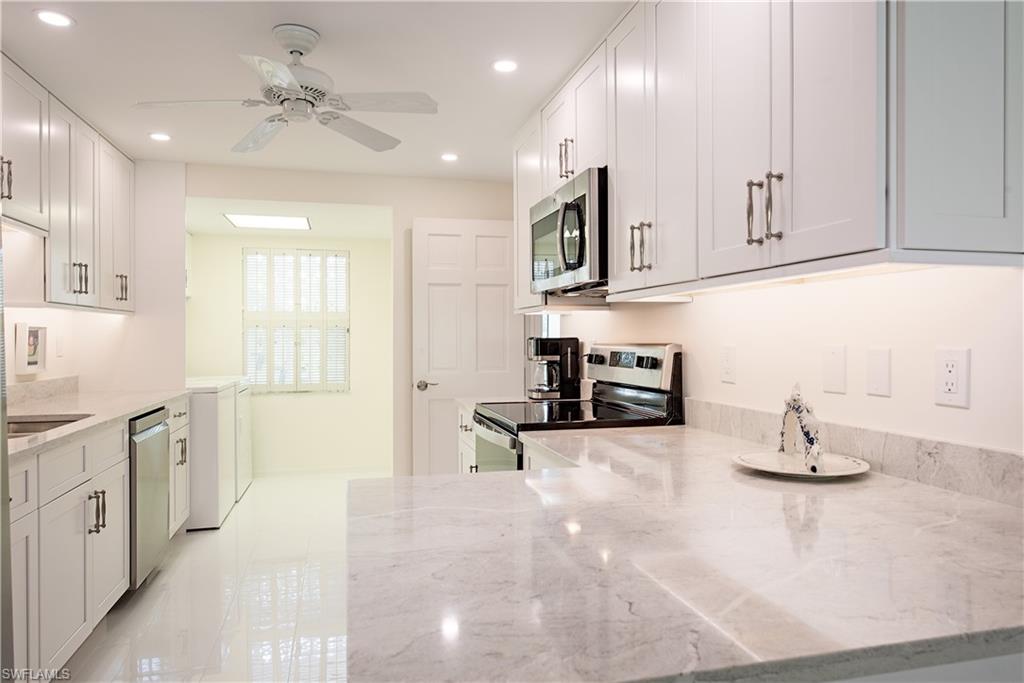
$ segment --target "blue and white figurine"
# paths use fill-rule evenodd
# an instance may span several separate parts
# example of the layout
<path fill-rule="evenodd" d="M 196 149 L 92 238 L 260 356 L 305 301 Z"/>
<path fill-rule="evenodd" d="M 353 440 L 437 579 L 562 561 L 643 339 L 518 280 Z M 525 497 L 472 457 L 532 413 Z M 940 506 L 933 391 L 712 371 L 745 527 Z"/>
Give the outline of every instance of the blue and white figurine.
<path fill-rule="evenodd" d="M 799 383 L 794 388 L 791 397 L 786 400 L 780 436 L 779 453 L 802 457 L 806 471 L 815 474 L 824 474 L 819 434 L 820 423 L 814 415 L 811 406 L 805 402 L 800 392 Z"/>

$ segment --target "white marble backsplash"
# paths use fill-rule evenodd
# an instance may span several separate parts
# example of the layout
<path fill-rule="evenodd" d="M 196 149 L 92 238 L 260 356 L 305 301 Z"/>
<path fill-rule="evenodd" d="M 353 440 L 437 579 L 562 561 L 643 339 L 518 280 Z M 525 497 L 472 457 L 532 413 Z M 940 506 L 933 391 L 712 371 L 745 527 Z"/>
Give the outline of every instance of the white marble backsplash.
<path fill-rule="evenodd" d="M 19 383 L 7 384 L 7 395 L 8 407 L 29 401 L 46 399 L 78 393 L 78 376 L 66 376 Z"/>
<path fill-rule="evenodd" d="M 869 463 L 873 471 L 1024 508 L 1024 457 L 1018 453 L 963 445 L 822 421 L 820 434 L 823 451 L 861 458 Z M 778 446 L 782 414 L 689 398 L 685 398 L 684 418 L 687 425 L 773 446 Z"/>

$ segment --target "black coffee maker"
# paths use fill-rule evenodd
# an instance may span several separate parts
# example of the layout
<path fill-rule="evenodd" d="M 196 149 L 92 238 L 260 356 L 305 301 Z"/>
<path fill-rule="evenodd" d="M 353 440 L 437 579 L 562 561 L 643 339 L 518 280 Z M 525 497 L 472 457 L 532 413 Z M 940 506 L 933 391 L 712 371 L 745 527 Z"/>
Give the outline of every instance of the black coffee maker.
<path fill-rule="evenodd" d="M 578 338 L 551 338 L 531 337 L 527 339 L 526 370 L 527 397 L 536 400 L 571 399 L 579 399 L 581 386 L 580 375 L 580 342 Z"/>

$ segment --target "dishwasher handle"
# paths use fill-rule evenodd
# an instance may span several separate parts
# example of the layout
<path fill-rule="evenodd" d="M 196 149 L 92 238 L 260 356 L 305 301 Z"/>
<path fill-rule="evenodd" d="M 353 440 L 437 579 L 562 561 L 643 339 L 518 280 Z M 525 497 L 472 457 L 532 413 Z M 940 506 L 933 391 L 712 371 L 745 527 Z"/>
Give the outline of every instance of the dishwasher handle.
<path fill-rule="evenodd" d="M 474 415 L 474 432 L 476 436 L 497 446 L 515 451 L 517 447 L 517 439 L 513 436 L 485 422 L 478 416 Z"/>

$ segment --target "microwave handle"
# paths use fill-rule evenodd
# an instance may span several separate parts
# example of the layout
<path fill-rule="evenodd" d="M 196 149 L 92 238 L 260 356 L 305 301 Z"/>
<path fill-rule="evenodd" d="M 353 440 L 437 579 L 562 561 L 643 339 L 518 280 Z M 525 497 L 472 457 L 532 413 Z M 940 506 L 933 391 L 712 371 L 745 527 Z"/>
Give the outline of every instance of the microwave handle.
<path fill-rule="evenodd" d="M 568 271 L 568 266 L 565 253 L 564 240 L 564 233 L 565 217 L 568 206 L 568 202 L 562 202 L 559 207 L 558 212 L 556 226 L 556 230 L 557 252 L 560 266 L 563 272 Z"/>

